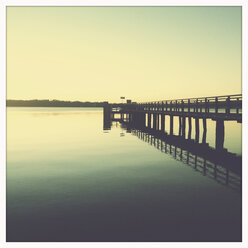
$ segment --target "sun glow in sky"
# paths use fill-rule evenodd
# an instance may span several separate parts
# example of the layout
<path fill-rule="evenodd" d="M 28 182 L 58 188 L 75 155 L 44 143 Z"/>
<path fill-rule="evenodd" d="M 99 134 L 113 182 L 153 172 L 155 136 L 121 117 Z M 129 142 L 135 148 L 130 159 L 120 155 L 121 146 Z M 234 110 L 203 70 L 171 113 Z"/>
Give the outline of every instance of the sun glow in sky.
<path fill-rule="evenodd" d="M 120 96 L 137 101 L 222 95 L 241 93 L 241 7 L 7 7 L 7 99 L 49 99 L 91 101 L 120 101 Z"/>

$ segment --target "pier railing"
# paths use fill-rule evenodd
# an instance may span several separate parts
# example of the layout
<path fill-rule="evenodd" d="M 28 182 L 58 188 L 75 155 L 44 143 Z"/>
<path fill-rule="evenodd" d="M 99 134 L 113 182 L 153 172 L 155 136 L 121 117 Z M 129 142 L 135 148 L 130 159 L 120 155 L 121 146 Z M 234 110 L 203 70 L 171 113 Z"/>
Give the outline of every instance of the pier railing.
<path fill-rule="evenodd" d="M 182 137 L 186 137 L 186 118 L 188 122 L 188 136 L 191 137 L 192 127 L 192 119 L 195 123 L 195 136 L 198 142 L 200 131 L 199 124 L 200 119 L 203 124 L 203 140 L 206 141 L 207 123 L 206 119 L 210 119 L 216 122 L 216 149 L 222 150 L 224 145 L 224 121 L 237 121 L 238 123 L 242 123 L 242 94 L 237 94 L 235 95 L 205 97 L 169 100 L 140 103 L 112 104 L 106 104 L 104 108 L 104 124 L 106 128 L 109 128 L 109 123 L 113 120 L 126 120 L 130 123 L 133 123 L 137 127 L 145 126 L 151 129 L 165 131 L 165 115 L 169 116 L 170 136 L 175 132 L 173 131 L 175 115 L 179 121 L 179 132 Z"/>
<path fill-rule="evenodd" d="M 174 112 L 179 112 L 183 113 L 185 112 L 192 113 L 190 112 L 197 113 L 216 113 L 235 114 L 242 114 L 242 94 L 235 94 L 237 95 L 217 96 L 208 97 L 192 98 L 182 99 L 170 100 L 156 101 L 140 103 L 138 105 L 138 109 L 142 109 L 148 111 Z"/>

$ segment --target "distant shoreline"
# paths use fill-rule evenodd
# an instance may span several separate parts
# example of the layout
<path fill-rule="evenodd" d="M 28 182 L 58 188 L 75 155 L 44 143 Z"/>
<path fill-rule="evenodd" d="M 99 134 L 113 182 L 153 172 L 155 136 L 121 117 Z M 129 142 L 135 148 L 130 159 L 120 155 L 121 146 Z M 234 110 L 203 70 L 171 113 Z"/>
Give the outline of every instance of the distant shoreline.
<path fill-rule="evenodd" d="M 102 107 L 108 102 L 86 102 L 74 101 L 70 101 L 50 100 L 7 100 L 6 102 L 6 106 L 9 107 Z"/>

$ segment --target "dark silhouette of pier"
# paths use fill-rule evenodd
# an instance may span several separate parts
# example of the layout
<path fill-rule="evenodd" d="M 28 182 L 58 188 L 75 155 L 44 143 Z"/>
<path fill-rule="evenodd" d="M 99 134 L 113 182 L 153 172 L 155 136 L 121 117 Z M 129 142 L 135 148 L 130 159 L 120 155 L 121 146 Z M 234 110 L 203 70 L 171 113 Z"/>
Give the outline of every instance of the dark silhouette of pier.
<path fill-rule="evenodd" d="M 104 109 L 104 129 L 110 129 L 112 121 L 116 121 L 120 122 L 123 128 L 134 135 L 165 153 L 172 155 L 177 160 L 179 160 L 193 168 L 204 175 L 212 178 L 218 182 L 239 191 L 241 190 L 242 161 L 242 157 L 228 151 L 223 147 L 225 137 L 224 126 L 225 121 L 233 121 L 242 122 L 242 95 L 225 96 L 201 98 L 174 100 L 157 102 L 120 104 L 105 104 Z M 207 131 L 206 119 L 216 120 L 215 147 L 211 147 L 206 143 Z M 178 116 L 179 124 L 179 130 L 178 134 L 174 134 L 174 116 Z M 165 115 L 169 115 L 169 134 L 165 130 Z M 192 133 L 192 121 L 195 120 L 195 138 L 191 139 Z M 203 124 L 202 140 L 199 139 L 200 135 L 199 122 L 201 120 Z M 186 117 L 188 121 L 188 131 L 186 139 Z"/>
<path fill-rule="evenodd" d="M 165 116 L 168 115 L 170 119 L 169 123 L 170 129 L 169 134 L 174 135 L 174 116 L 179 116 L 179 136 L 186 137 L 186 119 L 188 122 L 188 138 L 190 138 L 192 133 L 192 121 L 195 121 L 195 141 L 199 142 L 200 133 L 199 126 L 200 119 L 203 124 L 203 134 L 202 143 L 206 143 L 207 127 L 206 122 L 207 118 L 216 121 L 216 127 L 215 148 L 218 150 L 223 150 L 224 138 L 225 137 L 224 126 L 224 121 L 237 121 L 238 123 L 242 123 L 242 94 L 237 95 L 219 96 L 212 97 L 169 100 L 154 102 L 137 103 L 115 104 L 111 104 L 105 103 L 104 108 L 104 128 L 109 129 L 109 123 L 113 120 L 117 120 L 126 121 L 133 124 L 137 127 L 147 127 L 154 130 L 159 130 L 163 132 L 165 131 Z"/>

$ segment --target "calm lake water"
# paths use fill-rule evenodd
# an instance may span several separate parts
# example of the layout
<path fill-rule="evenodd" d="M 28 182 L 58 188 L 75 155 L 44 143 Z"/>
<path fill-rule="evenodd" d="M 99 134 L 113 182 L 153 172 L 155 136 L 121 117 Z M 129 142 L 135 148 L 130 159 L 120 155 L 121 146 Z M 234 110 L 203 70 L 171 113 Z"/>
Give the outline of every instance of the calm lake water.
<path fill-rule="evenodd" d="M 103 114 L 101 108 L 15 108 L 7 108 L 7 241 L 165 241 L 241 241 L 241 192 L 206 175 L 168 154 L 161 151 L 141 140 L 133 133 L 129 133 L 117 123 L 113 123 L 111 130 L 103 130 Z M 241 155 L 241 124 L 228 121 L 225 125 L 225 147 L 231 152 Z M 207 142 L 214 147 L 214 135 L 215 129 L 214 122 L 208 121 Z"/>

